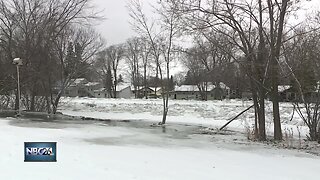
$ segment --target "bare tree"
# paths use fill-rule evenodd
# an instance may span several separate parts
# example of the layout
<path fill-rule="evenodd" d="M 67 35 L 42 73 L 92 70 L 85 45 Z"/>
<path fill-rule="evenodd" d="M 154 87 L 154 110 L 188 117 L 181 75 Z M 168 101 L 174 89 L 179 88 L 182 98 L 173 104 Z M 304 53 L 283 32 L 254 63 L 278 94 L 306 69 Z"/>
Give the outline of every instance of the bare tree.
<path fill-rule="evenodd" d="M 143 84 L 145 89 L 144 93 L 144 97 L 147 98 L 148 98 L 146 89 L 148 88 L 147 79 L 147 73 L 148 67 L 150 63 L 149 61 L 151 54 L 151 49 L 149 41 L 146 39 L 141 39 L 141 45 L 140 52 L 142 61 L 143 71 Z"/>
<path fill-rule="evenodd" d="M 61 97 L 65 91 L 66 88 L 70 86 L 70 85 L 74 79 L 85 75 L 93 66 L 95 62 L 95 58 L 97 54 L 101 51 L 104 45 L 104 41 L 101 39 L 100 35 L 95 32 L 91 29 L 85 29 L 82 28 L 78 29 L 66 29 L 58 38 L 55 42 L 55 47 L 54 45 L 55 52 L 51 57 L 53 61 L 57 61 L 58 67 L 58 78 L 59 83 L 58 87 L 55 85 L 53 77 L 57 75 L 48 73 L 48 77 L 45 81 L 50 82 L 50 93 L 52 108 L 53 113 L 56 113 L 59 103 Z M 54 92 L 54 88 L 59 88 L 57 89 Z M 53 70 L 48 72 L 54 72 Z"/>
<path fill-rule="evenodd" d="M 130 70 L 131 80 L 133 86 L 135 91 L 135 98 L 139 97 L 138 96 L 137 91 L 139 87 L 140 84 L 139 79 L 140 81 L 139 75 L 140 77 L 139 65 L 140 67 L 141 51 L 142 51 L 141 46 L 142 43 L 141 39 L 136 37 L 137 38 L 128 39 L 126 42 L 126 54 L 125 52 L 126 61 L 128 65 Z"/>
<path fill-rule="evenodd" d="M 122 60 L 124 56 L 125 50 L 124 51 L 124 46 L 121 44 L 117 45 L 115 45 L 111 46 L 106 49 L 106 59 L 110 64 L 113 74 L 113 80 L 114 78 L 113 87 L 113 98 L 116 98 L 116 89 L 118 84 L 117 79 L 117 73 L 120 60 Z"/>
<path fill-rule="evenodd" d="M 225 74 L 232 74 L 232 72 L 225 72 L 225 70 L 229 65 L 236 62 L 232 59 L 235 55 L 234 47 L 227 41 L 226 42 L 227 38 L 220 34 L 213 33 L 204 35 L 200 35 L 196 36 L 194 42 L 194 46 L 185 51 L 186 57 L 183 61 L 190 71 L 189 76 L 191 73 L 194 77 L 199 90 L 203 100 L 207 100 L 208 83 L 212 83 L 218 87 L 224 78 Z"/>
<path fill-rule="evenodd" d="M 187 82 L 188 84 L 197 85 L 201 96 L 202 101 L 203 100 L 207 100 L 207 94 L 208 82 L 210 82 L 209 77 L 208 71 L 205 65 L 201 62 L 207 62 L 207 59 L 209 59 L 209 54 L 207 50 L 207 47 L 195 47 L 188 49 L 185 54 L 186 58 L 182 59 L 184 64 L 188 69 L 187 78 Z"/>
<path fill-rule="evenodd" d="M 167 3 L 171 4 L 173 12 L 181 13 L 182 17 L 181 25 L 189 25 L 183 27 L 187 33 L 199 32 L 205 36 L 211 32 L 222 34 L 228 39 L 231 44 L 236 47 L 244 54 L 246 62 L 239 62 L 239 65 L 245 67 L 247 74 L 250 79 L 251 89 L 253 96 L 254 105 L 257 119 L 255 120 L 256 134 L 259 133 L 259 140 L 266 140 L 265 131 L 265 115 L 264 100 L 267 94 L 271 94 L 273 102 L 274 128 L 274 139 L 279 140 L 282 138 L 280 118 L 279 115 L 278 78 L 279 74 L 278 71 L 279 65 L 278 63 L 280 56 L 282 42 L 287 16 L 290 11 L 288 7 L 294 4 L 287 0 L 277 1 L 267 0 L 269 1 L 253 1 L 241 0 L 237 1 L 219 0 L 214 1 L 188 0 L 168 0 Z M 271 90 L 268 86 L 268 77 L 271 77 Z M 298 3 L 291 7 L 299 7 Z M 240 59 L 235 57 L 234 60 Z"/>
<path fill-rule="evenodd" d="M 89 20 L 99 19 L 95 11 L 91 11 L 90 0 L 7 0 L 0 1 L 1 6 L 0 11 L 0 19 L 2 23 L 0 26 L 2 39 L 1 47 L 6 53 L 6 61 L 11 62 L 14 57 L 19 57 L 23 59 L 24 63 L 22 70 L 22 91 L 26 107 L 31 110 L 36 110 L 36 96 L 41 96 L 45 97 L 46 105 L 49 113 L 50 100 L 49 99 L 51 88 L 57 81 L 56 75 L 58 70 L 64 71 L 60 66 L 61 64 L 59 51 L 57 47 L 62 36 L 66 41 L 70 40 L 70 36 L 76 35 L 69 33 L 69 29 L 76 29 L 76 23 L 88 24 Z M 75 43 L 79 58 L 80 54 L 83 61 L 93 53 L 91 50 L 85 55 L 83 40 L 79 39 Z M 79 36 L 84 37 L 80 32 L 78 28 L 77 32 Z M 62 34 L 67 33 L 66 36 Z M 58 102 L 59 97 L 56 102 Z"/>
<path fill-rule="evenodd" d="M 147 98 L 147 93 L 146 89 L 142 94 L 137 94 L 139 86 L 143 85 L 144 88 L 147 88 L 147 73 L 150 62 L 149 60 L 151 55 L 151 50 L 149 41 L 147 39 L 139 37 L 133 37 L 135 38 L 128 39 L 126 43 L 126 55 L 127 63 L 131 72 L 131 79 L 136 93 L 135 94 L 135 98 L 144 96 L 143 97 Z M 142 72 L 141 74 L 141 70 L 142 68 Z M 141 77 L 142 75 L 142 79 L 141 81 Z"/>
<path fill-rule="evenodd" d="M 318 141 L 320 144 L 320 86 L 319 82 L 320 76 L 319 72 L 320 68 L 320 59 L 319 48 L 320 50 L 319 32 L 315 31 L 310 31 L 305 29 L 295 31 L 298 34 L 286 42 L 284 55 L 285 59 L 283 64 L 283 68 L 288 70 L 284 70 L 291 79 L 292 89 L 294 94 L 289 99 L 293 101 L 294 109 L 309 129 L 308 139 L 312 141 Z"/>
<path fill-rule="evenodd" d="M 164 3 L 160 3 L 161 7 L 157 11 L 161 17 L 161 21 L 157 24 L 161 27 L 161 33 L 157 33 L 154 28 L 156 20 L 149 22 L 143 11 L 143 6 L 139 0 L 131 0 L 128 6 L 129 11 L 133 21 L 133 28 L 145 38 L 149 40 L 152 54 L 154 58 L 157 70 L 158 70 L 161 79 L 162 81 L 166 74 L 166 82 L 169 82 L 170 76 L 170 62 L 172 61 L 173 49 L 173 42 L 178 33 L 177 19 L 180 17 L 175 13 L 168 11 L 168 7 Z M 169 96 L 169 83 L 164 84 L 161 80 L 162 83 L 161 88 L 162 88 L 163 110 L 163 116 L 161 124 L 165 124 L 168 112 Z M 164 63 L 164 67 L 162 67 L 162 62 Z"/>
<path fill-rule="evenodd" d="M 259 133 L 258 137 L 261 141 L 266 139 L 265 130 L 265 122 L 264 101 L 265 93 L 263 92 L 265 89 L 265 73 L 257 73 L 258 67 L 265 72 L 265 62 L 257 66 L 259 63 L 256 55 L 257 45 L 259 41 L 262 41 L 256 33 L 260 28 L 259 24 L 265 24 L 258 21 L 262 19 L 258 17 L 263 14 L 256 13 L 260 11 L 255 7 L 259 7 L 259 2 L 253 2 L 248 3 L 244 1 L 239 2 L 223 0 L 213 1 L 208 1 L 204 2 L 199 0 L 181 1 L 166 1 L 171 4 L 172 12 L 177 12 L 182 15 L 182 24 L 188 24 L 189 26 L 183 27 L 187 33 L 199 33 L 206 37 L 212 32 L 223 35 L 232 45 L 242 52 L 245 58 L 245 62 L 240 62 L 238 57 L 232 57 L 232 53 L 229 53 L 233 60 L 238 62 L 240 66 L 244 67 L 249 78 L 250 78 L 251 90 L 255 107 L 256 120 L 255 121 L 260 126 L 256 126 L 257 130 L 255 132 Z M 225 49 L 224 47 L 220 46 L 221 51 Z M 219 46 L 218 43 L 213 43 Z"/>
<path fill-rule="evenodd" d="M 274 130 L 274 140 L 282 140 L 282 134 L 280 117 L 279 108 L 279 95 L 278 91 L 279 79 L 278 81 L 279 73 L 279 69 L 278 71 L 279 66 L 278 62 L 280 57 L 280 52 L 282 45 L 282 41 L 285 22 L 285 17 L 287 13 L 288 6 L 289 0 L 282 0 L 281 2 L 269 0 L 267 1 L 268 5 L 269 18 L 270 28 L 270 57 L 271 67 L 270 65 L 271 71 L 271 79 L 272 83 L 271 92 L 273 104 L 273 108 Z"/>

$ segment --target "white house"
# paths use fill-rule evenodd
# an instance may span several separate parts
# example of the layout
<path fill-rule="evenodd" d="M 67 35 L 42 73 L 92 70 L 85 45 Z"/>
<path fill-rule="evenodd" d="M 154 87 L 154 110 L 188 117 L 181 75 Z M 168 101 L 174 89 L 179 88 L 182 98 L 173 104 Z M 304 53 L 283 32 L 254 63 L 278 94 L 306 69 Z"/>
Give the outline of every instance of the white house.
<path fill-rule="evenodd" d="M 101 89 L 94 90 L 94 97 L 97 98 L 107 98 L 108 96 L 107 97 L 107 92 L 105 88 L 99 88 Z"/>
<path fill-rule="evenodd" d="M 147 96 L 156 94 L 154 89 L 150 87 L 146 87 L 142 86 L 143 87 L 138 87 L 136 91 L 133 86 L 131 89 L 131 90 L 134 96 L 135 94 L 137 98 L 143 98 L 145 95 L 146 93 Z"/>
<path fill-rule="evenodd" d="M 101 83 L 97 82 L 89 82 L 85 84 L 83 89 L 84 89 L 85 92 L 83 93 L 86 93 L 86 96 L 91 97 L 95 97 L 94 91 L 97 90 L 101 89 L 103 87 Z"/>
<path fill-rule="evenodd" d="M 174 92 L 170 93 L 170 97 L 174 99 L 187 99 L 185 100 L 192 99 L 201 99 L 201 95 L 198 87 L 196 86 L 198 85 L 183 85 L 179 86 L 175 86 Z"/>
<path fill-rule="evenodd" d="M 65 89 L 64 94 L 65 96 L 74 97 L 79 96 L 83 96 L 82 90 L 85 84 L 89 83 L 88 82 L 85 78 L 80 78 L 76 79 L 72 79 L 70 85 Z"/>
<path fill-rule="evenodd" d="M 127 99 L 132 97 L 133 95 L 133 93 L 132 93 L 130 85 L 120 85 L 116 86 L 116 98 L 122 98 Z M 107 92 L 106 88 L 101 88 L 97 90 L 94 90 L 94 97 L 99 98 L 110 98 L 110 94 Z"/>
<path fill-rule="evenodd" d="M 201 93 L 206 93 L 206 96 L 208 100 L 217 99 L 222 99 L 227 98 L 230 92 L 230 88 L 225 85 L 226 84 L 220 83 L 220 86 L 216 86 L 211 84 L 207 85 L 206 90 L 203 92 L 200 91 L 197 85 L 187 85 L 175 86 L 175 87 L 174 91 L 170 92 L 170 98 L 175 99 L 197 99 L 201 100 L 202 98 Z"/>
<path fill-rule="evenodd" d="M 118 85 L 116 88 L 116 94 L 117 98 L 123 98 L 127 99 L 133 97 L 133 94 L 131 90 L 131 86 L 129 85 Z"/>
<path fill-rule="evenodd" d="M 79 78 L 77 79 L 72 79 L 70 85 L 65 89 L 64 94 L 65 96 L 74 97 L 78 97 L 76 96 L 83 97 L 94 97 L 94 91 L 100 89 L 102 86 L 102 84 L 98 82 L 90 82 L 88 81 L 84 78 Z"/>

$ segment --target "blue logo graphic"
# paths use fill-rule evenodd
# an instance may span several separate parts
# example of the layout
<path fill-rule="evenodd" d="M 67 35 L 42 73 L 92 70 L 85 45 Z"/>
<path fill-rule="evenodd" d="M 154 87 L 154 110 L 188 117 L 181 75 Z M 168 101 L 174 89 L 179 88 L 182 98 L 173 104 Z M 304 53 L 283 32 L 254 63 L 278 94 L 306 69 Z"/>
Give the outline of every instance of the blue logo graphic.
<path fill-rule="evenodd" d="M 25 142 L 24 145 L 24 152 L 25 162 L 55 162 L 57 161 L 56 157 L 57 155 L 56 150 L 56 142 Z"/>

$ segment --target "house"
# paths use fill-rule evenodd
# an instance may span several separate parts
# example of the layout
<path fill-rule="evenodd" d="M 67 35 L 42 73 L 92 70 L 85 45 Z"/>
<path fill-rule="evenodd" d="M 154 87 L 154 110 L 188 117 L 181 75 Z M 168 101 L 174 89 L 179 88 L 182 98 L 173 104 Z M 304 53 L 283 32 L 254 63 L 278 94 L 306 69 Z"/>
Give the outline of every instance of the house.
<path fill-rule="evenodd" d="M 65 96 L 74 97 L 78 97 L 76 96 L 82 97 L 80 96 L 85 96 L 83 92 L 84 92 L 83 89 L 86 83 L 87 85 L 88 81 L 84 78 L 79 78 L 77 79 L 72 79 L 70 85 L 65 89 L 64 94 Z"/>
<path fill-rule="evenodd" d="M 241 98 L 245 100 L 252 100 L 253 96 L 252 92 L 248 90 L 244 90 L 246 91 L 241 92 Z"/>
<path fill-rule="evenodd" d="M 210 97 L 206 97 L 209 99 L 221 100 L 226 98 L 226 95 L 224 90 L 220 87 L 216 87 L 218 86 L 214 87 L 211 91 L 212 92 L 209 92 Z"/>
<path fill-rule="evenodd" d="M 161 87 L 149 87 L 150 90 L 151 88 L 152 93 L 151 94 L 157 95 L 161 95 Z M 149 95 L 150 95 L 150 94 L 149 93 Z"/>
<path fill-rule="evenodd" d="M 83 90 L 82 95 L 84 95 L 88 97 L 95 97 L 94 92 L 94 91 L 102 88 L 104 86 L 101 83 L 97 82 L 90 82 L 86 83 L 82 89 Z"/>
<path fill-rule="evenodd" d="M 210 84 L 206 87 L 206 90 L 201 92 L 198 87 L 197 85 L 187 85 L 175 86 L 175 87 L 174 91 L 171 91 L 169 96 L 173 99 L 187 99 L 185 100 L 191 99 L 195 99 L 202 100 L 205 98 L 202 96 L 206 96 L 206 99 L 209 100 L 214 100 L 218 99 L 220 100 L 225 98 L 228 97 L 228 96 L 230 92 L 230 88 L 225 85 L 222 83 L 218 86 L 217 86 Z"/>
<path fill-rule="evenodd" d="M 288 102 L 297 100 L 297 95 L 296 93 L 290 85 L 279 85 L 278 88 L 278 92 L 280 97 L 280 101 Z"/>
<path fill-rule="evenodd" d="M 94 90 L 94 97 L 97 98 L 105 98 L 109 97 L 108 92 L 107 93 L 106 88 L 99 88 L 101 89 Z"/>
<path fill-rule="evenodd" d="M 175 87 L 174 91 L 170 92 L 169 97 L 173 99 L 180 99 L 184 100 L 193 99 L 201 99 L 201 95 L 198 87 L 196 86 L 198 85 L 182 85 L 180 86 L 175 86 Z"/>
<path fill-rule="evenodd" d="M 148 96 L 156 94 L 155 92 L 155 88 L 149 87 L 145 87 L 141 86 L 143 87 L 137 87 L 139 88 L 135 90 L 132 86 L 132 92 L 135 96 L 136 95 L 137 98 L 142 98 L 146 95 L 145 94 Z"/>
<path fill-rule="evenodd" d="M 229 97 L 227 98 L 232 99 L 240 99 L 242 96 L 242 91 L 241 93 L 239 89 L 230 89 L 229 92 Z"/>
<path fill-rule="evenodd" d="M 117 86 L 116 87 L 116 97 L 119 98 L 129 99 L 129 98 L 133 97 L 133 94 L 131 90 L 131 86 L 129 85 L 119 85 Z"/>
<path fill-rule="evenodd" d="M 280 85 L 282 86 L 278 86 L 278 90 L 280 98 L 280 101 L 291 102 L 302 102 L 302 99 L 299 90 L 298 90 L 293 87 L 289 85 Z M 304 100 L 307 102 L 314 102 L 312 103 L 319 102 L 320 100 L 320 82 L 318 82 L 316 86 L 312 87 L 309 88 L 304 90 Z"/>
<path fill-rule="evenodd" d="M 73 79 L 71 80 L 71 84 L 66 88 L 64 92 L 64 96 L 75 97 L 94 97 L 94 90 L 100 89 L 102 87 L 101 83 L 97 82 L 90 82 L 88 81 L 84 78 L 79 78 L 77 79 Z"/>
<path fill-rule="evenodd" d="M 225 84 L 222 82 L 221 83 L 220 81 L 219 86 L 214 86 L 213 90 L 210 90 L 214 93 L 213 94 L 214 99 L 219 99 L 230 98 L 231 91 L 230 87 L 229 87 Z"/>
<path fill-rule="evenodd" d="M 133 95 L 132 91 L 131 90 L 131 86 L 127 85 L 117 85 L 116 88 L 116 98 L 121 98 L 128 99 L 132 97 Z M 94 97 L 99 98 L 111 98 L 110 94 L 111 93 L 107 91 L 106 88 L 99 88 L 101 89 L 94 90 Z"/>
<path fill-rule="evenodd" d="M 296 94 L 293 90 L 290 85 L 279 85 L 278 88 L 279 95 L 280 99 L 280 101 L 289 102 L 287 101 L 292 101 L 296 99 Z M 253 98 L 252 92 L 248 89 L 242 92 L 241 93 L 241 98 L 243 99 L 252 100 Z M 266 95 L 266 98 L 271 99 L 270 93 Z"/>

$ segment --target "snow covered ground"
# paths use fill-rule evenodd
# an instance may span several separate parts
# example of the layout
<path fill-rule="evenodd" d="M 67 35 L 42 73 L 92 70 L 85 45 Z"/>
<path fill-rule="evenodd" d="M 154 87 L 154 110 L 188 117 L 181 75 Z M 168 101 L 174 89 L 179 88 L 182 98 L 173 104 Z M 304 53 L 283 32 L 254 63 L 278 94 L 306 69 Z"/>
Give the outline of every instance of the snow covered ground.
<path fill-rule="evenodd" d="M 114 120 L 108 121 L 57 120 L 0 118 L 0 145 L 1 149 L 0 158 L 0 179 L 13 180 L 27 179 L 34 180 L 40 179 L 79 180 L 103 180 L 107 179 L 124 180 L 130 179 L 145 180 L 177 180 L 181 179 L 200 180 L 227 179 L 266 180 L 272 179 L 287 180 L 298 180 L 302 179 L 319 180 L 320 157 L 308 153 L 304 150 L 290 150 L 271 145 L 248 141 L 244 131 L 253 125 L 253 109 L 228 126 L 228 131 L 220 132 L 210 130 L 222 126 L 229 119 L 248 107 L 252 103 L 232 100 L 203 102 L 197 101 L 170 101 L 170 108 L 168 118 L 168 124 L 165 128 L 149 126 L 154 122 L 161 121 L 162 105 L 162 100 L 109 99 L 63 98 L 60 109 L 64 114 Z M 29 141 L 52 141 L 57 142 L 57 163 L 24 163 L 23 143 Z M 281 107 L 281 114 L 284 131 L 293 131 L 295 137 L 300 132 L 307 133 L 307 129 L 295 113 L 291 122 L 292 108 L 291 104 L 283 103 Z M 268 134 L 272 136 L 271 104 L 267 103 L 267 122 Z M 131 120 L 130 122 L 119 120 Z"/>
<path fill-rule="evenodd" d="M 168 125 L 164 134 L 161 128 L 150 127 L 147 123 L 142 122 L 120 123 L 85 121 L 46 121 L 22 119 L 2 118 L 0 122 L 0 145 L 1 149 L 0 158 L 0 179 L 11 180 L 18 180 L 22 179 L 29 180 L 45 179 L 74 180 L 104 180 L 108 179 L 121 180 L 129 180 L 133 179 L 144 180 L 189 180 L 212 180 L 216 179 L 233 180 L 237 179 L 256 180 L 299 180 L 303 179 L 314 180 L 319 180 L 320 157 L 296 151 L 279 149 L 265 145 L 246 141 L 244 137 L 235 134 L 210 136 L 196 133 L 202 128 L 195 126 L 189 126 L 177 125 L 173 123 Z M 57 163 L 23 163 L 23 143 L 27 141 L 57 141 Z M 130 119 L 129 115 L 126 119 Z"/>
<path fill-rule="evenodd" d="M 105 119 L 122 120 L 143 120 L 155 122 L 160 122 L 162 118 L 162 99 L 150 99 L 146 100 L 140 99 L 107 99 L 85 98 L 63 98 L 60 109 L 64 114 L 76 116 L 82 116 Z M 207 101 L 207 102 L 191 100 L 170 100 L 169 104 L 168 123 L 198 124 L 216 128 L 220 127 L 226 123 L 229 119 L 234 117 L 243 110 L 252 105 L 251 101 L 232 100 L 216 101 Z M 308 129 L 301 120 L 297 113 L 293 113 L 293 106 L 289 103 L 280 103 L 280 112 L 282 123 L 283 132 L 289 134 L 293 134 L 294 137 L 298 137 L 300 131 L 300 135 L 305 139 Z M 254 121 L 254 112 L 252 108 L 251 110 L 244 114 L 231 124 L 226 128 L 243 132 L 249 128 L 253 129 Z M 272 110 L 272 106 L 271 102 L 266 102 L 266 130 L 268 135 L 273 135 Z"/>

